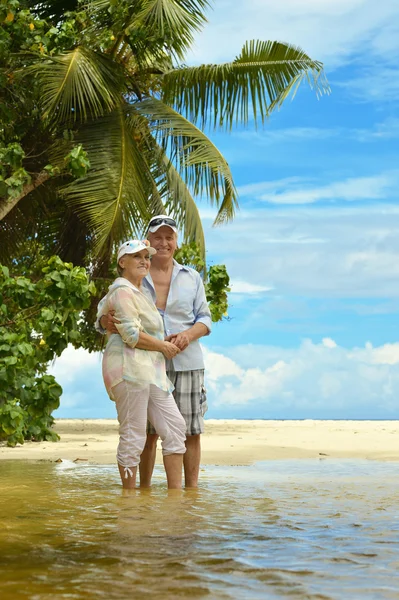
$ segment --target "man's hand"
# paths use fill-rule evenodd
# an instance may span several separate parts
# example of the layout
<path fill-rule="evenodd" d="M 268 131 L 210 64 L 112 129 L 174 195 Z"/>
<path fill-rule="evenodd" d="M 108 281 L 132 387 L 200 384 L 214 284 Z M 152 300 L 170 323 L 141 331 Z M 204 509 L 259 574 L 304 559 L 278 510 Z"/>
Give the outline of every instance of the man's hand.
<path fill-rule="evenodd" d="M 113 310 L 108 313 L 109 314 L 103 315 L 100 319 L 100 323 L 102 328 L 106 330 L 108 334 L 119 334 L 119 333 L 115 325 L 121 323 L 118 319 L 114 317 L 115 311 Z"/>
<path fill-rule="evenodd" d="M 184 331 L 177 334 L 173 334 L 166 337 L 165 340 L 170 342 L 177 346 L 180 350 L 180 351 L 184 351 L 187 348 L 191 341 L 191 339 L 189 335 L 186 331 Z"/>

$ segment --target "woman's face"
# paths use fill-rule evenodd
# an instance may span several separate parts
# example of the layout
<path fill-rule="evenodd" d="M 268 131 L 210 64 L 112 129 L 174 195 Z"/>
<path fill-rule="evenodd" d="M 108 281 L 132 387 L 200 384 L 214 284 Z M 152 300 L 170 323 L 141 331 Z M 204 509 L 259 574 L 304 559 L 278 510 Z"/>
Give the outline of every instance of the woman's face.
<path fill-rule="evenodd" d="M 119 264 L 123 270 L 123 277 L 124 277 L 133 282 L 140 282 L 148 274 L 150 266 L 150 256 L 148 250 L 145 249 L 141 251 L 133 254 L 126 254 L 119 260 Z"/>

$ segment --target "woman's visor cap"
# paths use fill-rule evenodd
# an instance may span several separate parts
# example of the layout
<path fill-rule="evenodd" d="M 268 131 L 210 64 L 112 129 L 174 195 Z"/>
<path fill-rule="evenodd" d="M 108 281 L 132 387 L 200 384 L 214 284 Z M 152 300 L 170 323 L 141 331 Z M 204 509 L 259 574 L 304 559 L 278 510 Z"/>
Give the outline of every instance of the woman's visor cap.
<path fill-rule="evenodd" d="M 150 243 L 140 240 L 129 240 L 121 245 L 118 251 L 117 260 L 118 262 L 124 255 L 129 254 L 134 254 L 139 252 L 145 249 L 151 257 L 152 256 L 157 253 L 156 249 L 146 244 Z"/>

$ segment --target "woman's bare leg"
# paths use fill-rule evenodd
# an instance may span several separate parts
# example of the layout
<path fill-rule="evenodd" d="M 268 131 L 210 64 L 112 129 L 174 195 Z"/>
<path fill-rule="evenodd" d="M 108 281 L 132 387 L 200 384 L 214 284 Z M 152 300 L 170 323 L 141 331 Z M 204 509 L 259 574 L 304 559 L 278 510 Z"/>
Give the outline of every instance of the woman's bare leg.
<path fill-rule="evenodd" d="M 123 488 L 126 489 L 135 489 L 136 485 L 137 465 L 136 467 L 132 467 L 128 469 L 119 464 L 118 465 L 119 471 Z"/>
<path fill-rule="evenodd" d="M 186 435 L 186 424 L 178 409 L 172 394 L 163 391 L 151 384 L 148 406 L 148 417 L 162 441 L 162 450 L 164 463 L 169 489 L 177 489 L 182 487 L 182 476 L 183 456 L 186 451 L 185 443 Z"/>

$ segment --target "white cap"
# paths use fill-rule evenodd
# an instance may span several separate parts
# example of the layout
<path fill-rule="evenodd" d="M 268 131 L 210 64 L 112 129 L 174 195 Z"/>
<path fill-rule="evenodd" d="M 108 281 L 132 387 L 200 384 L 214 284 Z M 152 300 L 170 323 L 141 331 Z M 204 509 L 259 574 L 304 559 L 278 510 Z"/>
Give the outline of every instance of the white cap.
<path fill-rule="evenodd" d="M 134 254 L 143 250 L 147 250 L 150 256 L 156 254 L 156 249 L 150 246 L 148 240 L 129 240 L 121 245 L 118 251 L 117 262 L 119 262 L 120 258 L 126 254 Z"/>
<path fill-rule="evenodd" d="M 177 234 L 177 225 L 175 220 L 167 215 L 156 215 L 150 219 L 148 227 L 148 232 L 155 233 L 159 228 L 163 226 L 167 226 L 171 228 Z"/>

